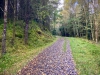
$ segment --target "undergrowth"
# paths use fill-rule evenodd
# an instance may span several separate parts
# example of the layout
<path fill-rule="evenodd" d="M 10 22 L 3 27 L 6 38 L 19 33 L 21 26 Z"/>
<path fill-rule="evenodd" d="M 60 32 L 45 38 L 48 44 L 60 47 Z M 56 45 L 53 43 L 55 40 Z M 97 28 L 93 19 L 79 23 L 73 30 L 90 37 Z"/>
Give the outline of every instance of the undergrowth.
<path fill-rule="evenodd" d="M 24 42 L 24 27 L 25 23 L 22 21 L 18 21 L 16 22 L 16 26 L 15 30 L 16 28 L 15 32 L 16 30 L 14 45 L 12 45 L 12 35 L 13 29 L 12 31 L 13 26 L 11 22 L 10 21 L 7 25 L 7 40 L 6 38 L 7 53 L 3 56 L 1 58 L 1 52 L 0 55 L 0 75 L 14 75 L 14 74 L 16 75 L 16 71 L 17 73 L 18 71 L 19 70 L 29 61 L 33 58 L 37 56 L 43 49 L 49 46 L 53 43 L 55 39 L 51 34 L 49 31 L 47 31 L 43 32 L 39 27 L 37 23 L 33 21 L 31 23 L 30 21 L 29 30 L 29 34 L 28 45 L 25 45 Z M 3 22 L 3 21 L 0 20 L 0 45 L 1 45 L 2 39 Z M 0 47 L 0 53 L 1 51 L 1 46 Z"/>

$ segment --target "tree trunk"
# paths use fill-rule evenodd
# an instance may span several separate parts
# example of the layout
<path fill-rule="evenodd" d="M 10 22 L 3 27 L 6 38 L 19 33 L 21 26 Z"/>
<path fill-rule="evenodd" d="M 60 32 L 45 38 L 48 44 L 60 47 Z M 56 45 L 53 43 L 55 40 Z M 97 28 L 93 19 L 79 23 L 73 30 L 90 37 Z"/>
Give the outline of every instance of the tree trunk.
<path fill-rule="evenodd" d="M 92 39 L 94 42 L 94 32 L 92 22 L 91 24 L 91 29 Z"/>
<path fill-rule="evenodd" d="M 98 42 L 98 26 L 96 18 L 95 20 L 95 40 L 97 44 Z"/>
<path fill-rule="evenodd" d="M 93 19 L 91 14 L 90 18 L 90 22 L 91 28 L 92 39 L 94 42 L 94 32 L 93 23 Z"/>
<path fill-rule="evenodd" d="M 85 32 L 86 38 L 87 40 L 88 38 L 88 33 L 87 26 L 88 28 L 88 23 L 87 16 L 88 18 L 87 13 L 86 7 L 82 7 L 85 18 L 85 22 L 86 24 L 85 28 L 86 34 Z"/>
<path fill-rule="evenodd" d="M 25 44 L 28 44 L 28 35 L 29 23 L 30 22 L 26 21 L 25 28 L 25 35 L 24 33 L 25 37 Z"/>
<path fill-rule="evenodd" d="M 25 37 L 24 39 L 26 46 L 28 43 L 28 36 L 29 24 L 29 10 L 30 12 L 29 4 L 30 4 L 28 0 L 26 0 L 26 4 L 25 15 L 25 27 L 24 32 L 25 30 L 24 37 Z"/>
<path fill-rule="evenodd" d="M 16 17 L 16 0 L 14 0 L 14 16 L 13 29 L 13 36 L 12 41 L 12 45 L 14 45 L 15 35 L 15 29 Z"/>
<path fill-rule="evenodd" d="M 7 11 L 8 7 L 8 0 L 5 0 L 5 4 L 4 13 L 4 25 L 2 37 L 2 54 L 3 56 L 6 52 L 6 35 L 7 23 L 7 13 L 8 9 Z"/>
<path fill-rule="evenodd" d="M 87 40 L 88 38 L 88 23 L 87 22 L 88 22 L 86 18 L 86 38 Z"/>
<path fill-rule="evenodd" d="M 78 19 L 78 23 L 77 32 L 77 37 L 79 37 L 79 21 Z"/>

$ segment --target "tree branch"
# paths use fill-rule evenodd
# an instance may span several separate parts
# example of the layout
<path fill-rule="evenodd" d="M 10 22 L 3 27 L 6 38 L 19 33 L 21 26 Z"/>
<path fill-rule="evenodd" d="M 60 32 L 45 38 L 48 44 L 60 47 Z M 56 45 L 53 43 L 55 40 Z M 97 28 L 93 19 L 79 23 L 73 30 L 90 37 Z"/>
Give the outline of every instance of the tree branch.
<path fill-rule="evenodd" d="M 0 8 L 4 13 L 4 11 L 0 6 Z"/>
<path fill-rule="evenodd" d="M 12 3 L 11 4 L 11 0 L 10 2 L 11 6 L 14 11 L 14 7 Z"/>

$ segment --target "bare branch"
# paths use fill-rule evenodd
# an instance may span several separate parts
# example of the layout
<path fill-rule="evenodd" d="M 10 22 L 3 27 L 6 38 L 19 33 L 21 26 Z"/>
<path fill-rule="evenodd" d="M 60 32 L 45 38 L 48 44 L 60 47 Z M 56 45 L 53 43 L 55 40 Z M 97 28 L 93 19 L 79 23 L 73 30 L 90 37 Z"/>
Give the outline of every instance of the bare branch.
<path fill-rule="evenodd" d="M 14 11 L 14 7 L 12 3 L 11 2 L 10 0 L 11 7 L 12 7 Z"/>
<path fill-rule="evenodd" d="M 0 8 L 4 13 L 4 11 L 0 6 Z"/>

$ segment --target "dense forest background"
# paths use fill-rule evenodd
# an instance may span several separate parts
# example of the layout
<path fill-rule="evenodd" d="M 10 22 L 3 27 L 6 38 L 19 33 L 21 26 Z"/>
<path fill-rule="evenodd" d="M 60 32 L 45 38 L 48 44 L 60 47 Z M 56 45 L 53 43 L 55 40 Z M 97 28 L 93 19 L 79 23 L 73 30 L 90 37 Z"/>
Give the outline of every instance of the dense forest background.
<path fill-rule="evenodd" d="M 88 59 L 88 63 L 87 65 L 94 65 L 95 61 L 99 68 L 100 64 L 100 62 L 99 58 L 100 52 L 99 48 L 100 49 L 98 45 L 100 45 L 100 0 L 0 0 L 0 75 L 13 75 L 17 73 L 19 69 L 21 69 L 29 60 L 37 55 L 45 48 L 49 46 L 55 41 L 58 39 L 54 36 L 59 36 L 68 37 L 71 41 L 70 45 L 71 44 L 74 56 L 74 52 L 77 60 L 80 56 L 81 57 L 79 62 L 77 61 L 78 63 L 82 64 L 83 67 L 82 71 L 86 71 L 86 69 L 84 69 L 84 66 L 86 58 L 84 58 L 84 62 L 82 63 L 81 60 L 83 57 L 87 57 Z M 89 63 L 90 61 L 90 57 L 92 61 L 93 59 L 93 63 L 91 64 Z M 89 57 L 87 53 L 90 53 L 92 56 Z M 82 53 L 83 52 L 82 57 L 81 55 L 79 56 L 78 54 Z M 70 37 L 79 37 L 77 38 L 72 38 Z M 65 48 L 66 46 L 66 42 L 64 46 Z M 86 66 L 87 70 L 89 68 Z M 80 39 L 80 38 L 84 38 L 85 39 Z M 89 41 L 93 41 L 92 43 Z M 88 72 L 92 72 L 92 69 L 91 71 Z M 82 49 L 82 50 L 79 49 L 83 48 Z M 96 71 L 97 73 L 97 68 Z M 76 54 L 75 52 L 76 50 Z"/>
<path fill-rule="evenodd" d="M 62 24 L 60 28 L 61 34 L 64 36 L 68 36 L 81 37 L 91 40 L 95 41 L 97 43 L 99 40 L 100 42 L 100 1 L 98 0 L 63 0 L 65 1 L 64 3 L 64 7 L 61 13 L 62 17 L 63 16 L 62 20 Z"/>
<path fill-rule="evenodd" d="M 100 20 L 100 1 L 96 0 L 64 0 L 64 4 L 62 8 L 58 8 L 60 4 L 60 1 L 58 0 L 46 0 L 48 1 L 42 0 L 29 0 L 31 1 L 25 0 L 1 0 L 0 3 L 0 35 L 3 35 L 0 37 L 1 43 L 1 50 L 2 50 L 1 54 L 5 54 L 6 52 L 6 48 L 7 44 L 6 42 L 7 40 L 8 44 L 14 46 L 16 42 L 16 37 L 18 42 L 19 40 L 17 39 L 21 39 L 21 42 L 26 45 L 30 45 L 34 41 L 38 41 L 35 39 L 33 40 L 32 37 L 37 37 L 33 34 L 35 34 L 35 31 L 40 37 L 40 35 L 44 35 L 44 34 L 48 36 L 48 34 L 43 32 L 52 32 L 53 35 L 58 35 L 72 37 L 82 37 L 91 40 L 96 41 L 94 42 L 98 43 L 100 39 L 100 24 L 99 26 Z M 49 33 L 50 37 L 52 36 Z M 47 36 L 46 38 L 48 38 Z"/>
<path fill-rule="evenodd" d="M 48 39 L 49 39 L 53 36 L 50 33 L 50 24 L 54 22 L 53 21 L 55 17 L 55 12 L 57 9 L 59 1 L 57 0 L 50 0 L 52 1 L 46 0 L 47 1 L 43 0 L 0 0 L 0 41 L 1 39 L 0 43 L 2 47 L 1 48 L 2 51 L 0 51 L 2 55 L 6 53 L 7 51 L 5 50 L 9 49 L 9 46 L 12 47 L 14 47 L 16 50 L 15 46 L 18 44 L 22 44 L 34 46 L 38 44 L 43 45 L 42 42 L 45 42 L 46 43 Z M 7 46 L 8 48 L 6 48 Z"/>

